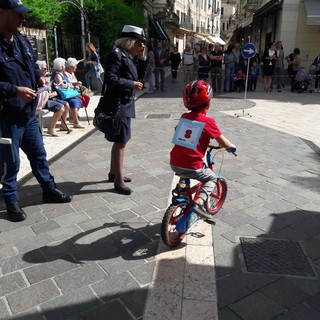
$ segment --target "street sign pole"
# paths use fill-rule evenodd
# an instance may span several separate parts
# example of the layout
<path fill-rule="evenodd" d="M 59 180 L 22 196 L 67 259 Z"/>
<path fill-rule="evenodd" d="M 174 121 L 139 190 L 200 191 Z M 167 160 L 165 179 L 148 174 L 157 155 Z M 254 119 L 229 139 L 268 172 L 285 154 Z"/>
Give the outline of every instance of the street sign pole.
<path fill-rule="evenodd" d="M 251 43 L 248 43 L 244 45 L 242 49 L 242 56 L 247 59 L 247 68 L 245 84 L 244 100 L 248 99 L 247 98 L 247 90 L 249 74 L 250 63 L 250 59 L 256 55 L 256 49 L 255 45 Z M 235 112 L 235 116 L 240 117 L 247 116 L 252 117 L 249 113 L 245 113 L 245 108 L 243 103 L 243 107 L 242 114 L 236 113 Z"/>

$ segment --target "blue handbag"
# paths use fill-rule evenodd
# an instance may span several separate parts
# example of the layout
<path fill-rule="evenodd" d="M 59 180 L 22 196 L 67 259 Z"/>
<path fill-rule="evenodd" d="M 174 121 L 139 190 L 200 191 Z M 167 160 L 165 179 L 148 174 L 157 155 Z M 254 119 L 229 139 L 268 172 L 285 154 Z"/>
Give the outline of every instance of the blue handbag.
<path fill-rule="evenodd" d="M 80 92 L 74 89 L 69 88 L 65 88 L 59 87 L 57 85 L 56 90 L 58 94 L 60 99 L 63 100 L 67 100 L 78 96 L 79 94 L 80 96 Z"/>

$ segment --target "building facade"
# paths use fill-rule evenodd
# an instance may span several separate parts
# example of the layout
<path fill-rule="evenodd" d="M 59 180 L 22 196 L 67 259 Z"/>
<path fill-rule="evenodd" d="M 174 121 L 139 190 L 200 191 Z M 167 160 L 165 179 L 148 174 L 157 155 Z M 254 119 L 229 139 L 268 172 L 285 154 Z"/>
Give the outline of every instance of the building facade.
<path fill-rule="evenodd" d="M 146 0 L 146 8 L 149 24 L 149 38 L 154 39 L 157 35 L 153 26 L 154 22 L 158 23 L 164 30 L 168 38 L 168 39 L 161 38 L 164 40 L 168 40 L 172 45 L 176 45 L 181 53 L 185 46 L 186 42 L 190 42 L 194 46 L 199 48 L 202 46 L 210 47 L 214 42 L 224 42 L 220 37 L 220 33 L 221 27 L 220 23 L 221 9 L 221 0 L 154 0 L 156 1 Z"/>
<path fill-rule="evenodd" d="M 313 60 L 320 52 L 320 0 L 237 0 L 236 4 L 232 4 L 236 10 L 234 14 L 230 17 L 230 22 L 226 31 L 226 42 L 231 43 L 238 42 L 242 44 L 250 42 L 256 45 L 258 53 L 262 54 L 266 46 L 270 43 L 276 41 L 281 40 L 284 48 L 285 56 L 292 52 L 294 48 L 300 48 L 302 59 L 302 66 L 309 68 Z M 229 6 L 231 1 L 225 0 L 222 5 L 223 9 Z"/>

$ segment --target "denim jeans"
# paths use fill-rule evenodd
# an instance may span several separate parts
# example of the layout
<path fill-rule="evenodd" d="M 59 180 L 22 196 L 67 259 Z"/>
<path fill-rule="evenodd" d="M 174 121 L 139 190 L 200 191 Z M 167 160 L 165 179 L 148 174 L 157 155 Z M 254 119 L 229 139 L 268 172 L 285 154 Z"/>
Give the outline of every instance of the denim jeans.
<path fill-rule="evenodd" d="M 161 88 L 162 91 L 164 88 L 165 73 L 165 69 L 163 67 L 159 68 L 155 67 L 154 70 L 155 82 L 155 86 L 156 90 L 159 90 Z M 160 80 L 159 78 L 160 76 Z"/>
<path fill-rule="evenodd" d="M 2 195 L 6 204 L 11 204 L 19 201 L 17 177 L 20 167 L 20 161 L 19 148 L 21 148 L 28 157 L 33 174 L 41 186 L 44 193 L 56 187 L 53 176 L 50 174 L 47 159 L 46 151 L 44 147 L 42 135 L 38 123 L 37 119 L 34 115 L 32 118 L 25 120 L 19 120 L 7 118 L 1 120 L 1 125 L 2 137 L 12 138 L 12 155 L 13 161 L 5 157 L 3 159 L 6 164 L 6 173 L 3 182 Z"/>
<path fill-rule="evenodd" d="M 235 67 L 233 66 L 231 67 L 225 66 L 225 74 L 224 87 L 224 91 L 226 91 L 228 92 L 233 90 L 233 78 L 235 70 Z"/>
<path fill-rule="evenodd" d="M 85 75 L 86 87 L 89 89 L 91 89 L 91 78 L 94 76 L 96 76 L 96 72 L 94 67 L 91 67 L 87 72 Z M 101 78 L 97 76 L 98 84 L 100 86 L 100 90 L 102 88 L 103 82 Z"/>
<path fill-rule="evenodd" d="M 146 75 L 146 79 L 145 79 L 148 84 L 148 91 L 154 91 L 154 77 L 153 73 L 148 74 Z"/>

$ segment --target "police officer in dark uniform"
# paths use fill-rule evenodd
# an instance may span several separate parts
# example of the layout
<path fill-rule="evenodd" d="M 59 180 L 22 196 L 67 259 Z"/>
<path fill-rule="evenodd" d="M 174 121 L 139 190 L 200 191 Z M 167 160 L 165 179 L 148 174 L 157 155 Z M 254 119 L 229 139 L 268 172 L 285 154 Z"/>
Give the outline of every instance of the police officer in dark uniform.
<path fill-rule="evenodd" d="M 107 86 L 104 92 L 105 110 L 106 114 L 110 112 L 115 113 L 120 106 L 121 122 L 121 129 L 119 135 L 110 137 L 106 136 L 107 140 L 114 143 L 111 152 L 111 162 L 110 171 L 108 176 L 110 182 L 114 182 L 114 186 L 115 192 L 126 195 L 130 195 L 133 190 L 126 186 L 126 182 L 130 182 L 131 178 L 124 177 L 123 172 L 124 153 L 126 144 L 131 139 L 131 118 L 135 118 L 135 104 L 134 100 L 135 94 L 135 90 L 141 90 L 143 87 L 143 83 L 139 81 L 136 67 L 133 61 L 134 56 L 143 56 L 146 40 L 143 29 L 139 27 L 129 25 L 125 25 L 120 36 L 115 42 L 112 52 L 108 55 L 105 68 L 104 87 Z"/>
<path fill-rule="evenodd" d="M 0 127 L 2 137 L 12 139 L 12 152 L 13 160 L 3 159 L 6 163 L 6 172 L 3 179 L 2 196 L 6 204 L 7 213 L 13 221 L 23 221 L 26 217 L 26 213 L 19 207 L 17 176 L 20 166 L 19 147 L 23 150 L 29 159 L 33 174 L 41 185 L 43 192 L 43 201 L 57 203 L 70 202 L 72 198 L 56 188 L 53 176 L 49 172 L 47 157 L 37 119 L 35 114 L 37 102 L 37 86 L 42 87 L 46 82 L 36 62 L 36 58 L 31 45 L 27 38 L 20 34 L 21 28 L 24 21 L 23 14 L 32 12 L 32 10 L 24 6 L 20 0 L 0 0 L 0 102 L 1 106 Z"/>

